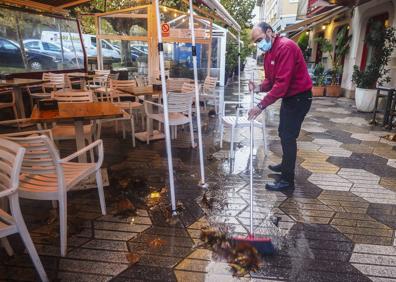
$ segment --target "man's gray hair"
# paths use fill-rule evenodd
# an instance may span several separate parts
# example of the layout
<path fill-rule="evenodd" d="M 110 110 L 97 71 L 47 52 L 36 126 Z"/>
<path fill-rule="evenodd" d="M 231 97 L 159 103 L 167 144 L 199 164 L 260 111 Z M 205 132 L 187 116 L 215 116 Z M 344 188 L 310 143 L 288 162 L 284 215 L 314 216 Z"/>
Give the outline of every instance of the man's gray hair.
<path fill-rule="evenodd" d="M 265 33 L 269 28 L 272 32 L 274 32 L 273 28 L 267 23 L 265 22 L 261 22 L 256 25 Z"/>

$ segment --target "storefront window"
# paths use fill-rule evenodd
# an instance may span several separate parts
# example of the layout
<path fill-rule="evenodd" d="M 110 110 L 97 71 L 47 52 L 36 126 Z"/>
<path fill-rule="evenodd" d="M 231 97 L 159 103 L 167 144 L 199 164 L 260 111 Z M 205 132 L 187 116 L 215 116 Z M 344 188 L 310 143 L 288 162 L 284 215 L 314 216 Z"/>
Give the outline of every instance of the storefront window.
<path fill-rule="evenodd" d="M 79 69 L 83 67 L 83 58 L 82 47 L 79 35 L 76 21 L 71 19 L 63 19 L 15 10 L 11 10 L 7 8 L 0 8 L 0 73 L 13 73 L 75 69 Z"/>

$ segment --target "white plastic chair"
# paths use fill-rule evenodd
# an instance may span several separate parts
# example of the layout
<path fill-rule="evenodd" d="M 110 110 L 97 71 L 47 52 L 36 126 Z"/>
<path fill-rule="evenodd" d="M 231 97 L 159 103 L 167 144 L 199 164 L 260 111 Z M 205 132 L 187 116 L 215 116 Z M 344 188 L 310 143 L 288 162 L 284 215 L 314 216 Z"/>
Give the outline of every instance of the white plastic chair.
<path fill-rule="evenodd" d="M 144 107 L 142 103 L 138 102 L 135 96 L 118 90 L 120 88 L 134 88 L 138 87 L 135 80 L 110 80 L 109 96 L 111 101 L 117 104 L 117 106 L 130 113 L 131 115 L 130 109 L 138 115 L 140 115 L 142 123 L 142 127 L 144 127 Z M 127 97 L 132 99 L 134 101 L 121 101 L 121 97 Z M 117 126 L 116 129 L 117 131 Z"/>
<path fill-rule="evenodd" d="M 7 212 L 0 207 L 0 238 L 9 255 L 13 255 L 13 251 L 6 237 L 15 233 L 19 233 L 30 257 L 42 281 L 48 281 L 48 278 L 35 248 L 21 213 L 18 195 L 19 177 L 25 152 L 25 148 L 15 143 L 5 139 L 0 139 L 0 199 L 8 197 L 10 213 Z"/>
<path fill-rule="evenodd" d="M 219 97 L 215 90 L 216 88 L 217 81 L 217 77 L 213 77 L 207 76 L 205 79 L 201 89 L 200 97 L 200 101 L 203 102 L 204 106 L 204 110 L 207 111 L 207 105 L 208 101 L 214 102 L 213 103 L 216 114 L 220 111 L 218 110 L 219 106 Z"/>
<path fill-rule="evenodd" d="M 35 99 L 41 100 L 42 99 L 47 99 L 51 97 L 51 92 L 56 90 L 63 89 L 71 87 L 67 85 L 65 74 L 51 73 L 43 73 L 42 78 L 42 80 L 49 80 L 49 82 L 43 83 L 41 86 L 41 92 L 32 92 L 32 88 L 37 88 L 37 86 L 31 86 L 27 87 L 28 92 L 30 97 L 31 105 L 33 105 Z"/>
<path fill-rule="evenodd" d="M 222 116 L 220 120 L 220 148 L 222 148 L 223 144 L 224 128 L 227 127 L 231 129 L 230 152 L 230 159 L 234 159 L 234 141 L 237 129 L 244 128 L 250 128 L 250 122 L 248 119 L 246 111 L 251 108 L 250 102 L 237 102 L 225 101 L 223 107 L 223 113 L 225 113 L 225 105 L 235 105 L 236 109 L 236 114 L 231 116 L 227 115 Z M 262 131 L 264 143 L 264 150 L 267 155 L 268 151 L 268 147 L 266 131 L 266 116 L 264 110 L 261 115 L 254 120 L 254 127 L 260 128 Z M 263 121 L 257 121 L 261 116 Z M 246 112 L 243 115 L 242 112 Z"/>
<path fill-rule="evenodd" d="M 98 88 L 94 89 L 94 92 L 97 96 L 99 101 L 110 101 L 110 98 L 108 92 L 110 85 L 110 80 L 118 80 L 119 74 L 120 73 L 116 73 L 112 74 L 111 73 L 107 75 L 107 79 L 105 84 L 102 86 Z"/>
<path fill-rule="evenodd" d="M 36 200 L 50 200 L 59 202 L 60 241 L 61 247 L 61 256 L 65 256 L 67 251 L 67 192 L 92 174 L 95 173 L 102 214 L 106 215 L 106 209 L 101 170 L 101 166 L 103 162 L 103 144 L 102 140 L 98 140 L 92 143 L 80 150 L 62 159 L 60 157 L 58 151 L 50 137 L 50 131 L 46 131 L 44 135 L 42 131 L 30 131 L 4 135 L 2 137 L 22 145 L 26 150 L 22 165 L 19 187 L 19 197 Z M 96 162 L 87 163 L 71 162 L 80 155 L 94 148 L 97 148 L 98 158 Z"/>
<path fill-rule="evenodd" d="M 51 98 L 56 100 L 61 103 L 88 103 L 94 101 L 94 97 L 92 91 L 61 91 L 53 91 L 51 94 Z M 66 124 L 59 124 L 53 123 L 51 129 L 54 139 L 58 141 L 67 140 L 72 140 L 76 138 L 75 126 Z M 88 144 L 92 143 L 96 135 L 96 123 L 92 122 L 83 126 L 83 130 L 85 138 Z M 90 154 L 91 159 L 93 159 L 93 152 L 91 149 Z"/>
<path fill-rule="evenodd" d="M 194 93 L 182 93 L 168 92 L 168 103 L 169 121 L 169 125 L 174 127 L 173 137 L 176 138 L 177 136 L 177 125 L 183 125 L 188 123 L 190 127 L 191 140 L 193 149 L 196 146 L 194 140 L 193 126 L 192 119 L 192 101 Z M 164 123 L 163 105 L 161 104 L 146 100 L 144 103 L 147 119 L 147 124 L 149 124 L 149 120 L 155 120 L 160 123 Z M 150 112 L 149 108 L 149 104 L 150 104 L 159 108 L 159 113 L 154 113 Z M 149 144 L 149 138 L 147 138 L 147 144 Z"/>
<path fill-rule="evenodd" d="M 110 74 L 110 70 L 95 70 L 95 73 L 93 78 L 92 81 L 87 84 L 88 88 L 88 89 L 93 90 L 98 89 L 102 87 L 105 87 L 109 76 Z"/>

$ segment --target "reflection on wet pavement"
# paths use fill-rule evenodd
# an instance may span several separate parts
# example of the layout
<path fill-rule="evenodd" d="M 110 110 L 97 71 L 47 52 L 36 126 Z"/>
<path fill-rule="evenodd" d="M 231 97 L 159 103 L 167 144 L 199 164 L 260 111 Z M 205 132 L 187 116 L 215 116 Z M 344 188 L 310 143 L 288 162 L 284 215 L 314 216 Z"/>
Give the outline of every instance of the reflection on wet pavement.
<path fill-rule="evenodd" d="M 148 145 L 141 143 L 134 149 L 128 140 L 119 139 L 112 130 L 104 128 L 105 164 L 110 178 L 110 187 L 106 188 L 108 215 L 102 217 L 94 190 L 71 192 L 68 199 L 69 231 L 69 249 L 66 258 L 59 257 L 58 221 L 50 203 L 39 201 L 21 200 L 24 217 L 48 275 L 54 280 L 70 281 L 266 281 L 391 281 L 396 278 L 395 230 L 396 226 L 396 143 L 380 138 L 388 133 L 368 125 L 369 116 L 357 112 L 350 100 L 343 98 L 315 98 L 310 112 L 303 126 L 299 139 L 295 190 L 285 193 L 265 191 L 265 184 L 277 177 L 267 169 L 268 164 L 279 164 L 282 154 L 277 131 L 279 103 L 269 107 L 267 114 L 267 125 L 269 152 L 265 154 L 261 131 L 255 130 L 254 171 L 254 226 L 257 236 L 271 236 L 278 250 L 275 256 L 264 258 L 263 264 L 257 271 L 243 274 L 241 278 L 232 277 L 232 268 L 225 259 L 217 256 L 201 241 L 202 227 L 219 228 L 233 234 L 246 235 L 249 227 L 249 129 L 239 129 L 236 135 L 234 160 L 229 159 L 229 130 L 225 131 L 223 149 L 219 147 L 219 119 L 203 113 L 205 154 L 205 168 L 209 187 L 206 191 L 197 186 L 199 175 L 198 150 L 190 148 L 189 132 L 180 129 L 177 140 L 173 140 L 173 152 L 179 216 L 173 218 L 170 213 L 166 155 L 163 140 Z M 36 281 L 36 274 L 18 236 L 11 236 L 10 241 L 17 254 L 11 258 L 0 248 L 0 280 Z M 225 99 L 238 99 L 234 92 L 238 84 L 232 83 L 225 91 Z M 64 141 L 60 144 L 61 154 L 73 152 L 73 142 Z M 235 110 L 226 107 L 226 115 Z M 246 91 L 246 79 L 242 88 Z"/>

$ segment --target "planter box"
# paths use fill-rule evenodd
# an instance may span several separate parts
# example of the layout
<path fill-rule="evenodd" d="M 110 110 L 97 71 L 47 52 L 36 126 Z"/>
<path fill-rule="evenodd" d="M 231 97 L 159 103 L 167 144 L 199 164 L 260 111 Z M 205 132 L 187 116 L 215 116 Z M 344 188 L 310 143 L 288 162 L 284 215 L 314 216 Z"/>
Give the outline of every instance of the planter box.
<path fill-rule="evenodd" d="M 341 89 L 340 85 L 328 85 L 330 86 L 326 86 L 326 96 L 331 97 L 340 97 L 341 95 L 342 90 Z"/>
<path fill-rule="evenodd" d="M 320 97 L 324 96 L 325 87 L 323 86 L 313 86 L 312 89 L 312 95 L 315 97 Z"/>
<path fill-rule="evenodd" d="M 377 91 L 376 89 L 368 89 L 356 88 L 355 93 L 355 103 L 358 111 L 365 112 L 371 112 L 374 110 Z"/>

